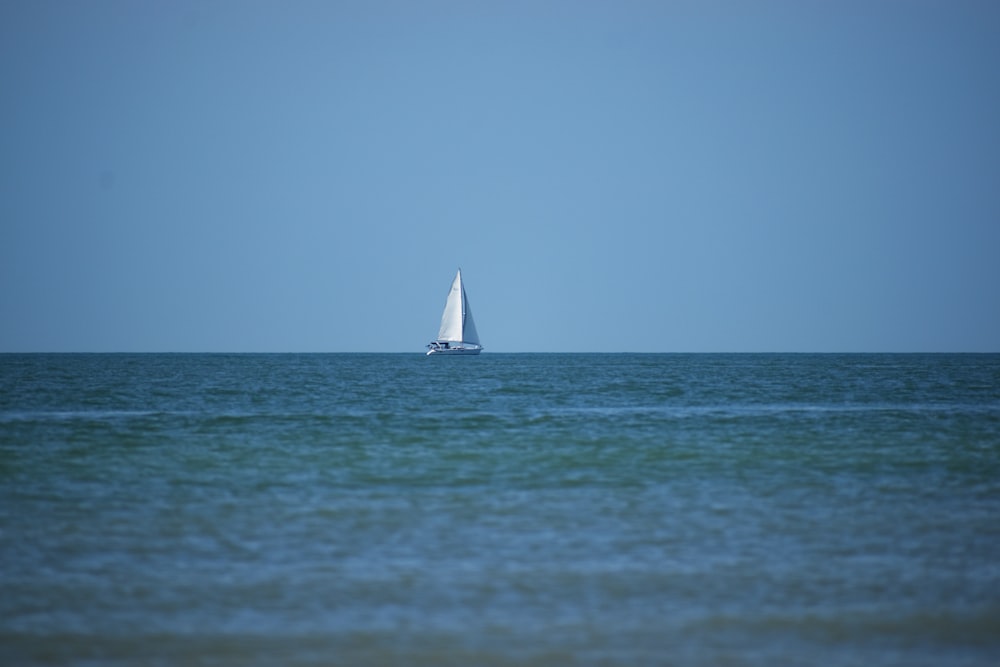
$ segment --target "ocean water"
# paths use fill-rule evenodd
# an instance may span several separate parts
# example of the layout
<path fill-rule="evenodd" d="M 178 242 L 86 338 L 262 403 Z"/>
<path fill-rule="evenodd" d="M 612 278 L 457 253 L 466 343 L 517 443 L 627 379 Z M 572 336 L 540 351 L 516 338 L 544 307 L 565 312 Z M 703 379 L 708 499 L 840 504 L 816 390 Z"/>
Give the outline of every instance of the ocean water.
<path fill-rule="evenodd" d="M 562 665 L 1000 665 L 1000 355 L 606 355 L 486 353 L 479 357 L 446 358 L 417 355 L 0 355 L 0 665 L 371 665 L 427 666 Z"/>

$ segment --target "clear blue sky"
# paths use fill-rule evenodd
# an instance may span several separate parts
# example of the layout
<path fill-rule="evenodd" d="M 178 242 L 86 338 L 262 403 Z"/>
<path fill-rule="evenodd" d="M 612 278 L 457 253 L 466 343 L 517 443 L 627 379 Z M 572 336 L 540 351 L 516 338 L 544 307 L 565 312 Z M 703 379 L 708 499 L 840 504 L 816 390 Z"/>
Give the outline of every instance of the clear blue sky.
<path fill-rule="evenodd" d="M 420 351 L 436 332 L 450 281 L 461 265 L 484 345 L 490 351 L 1000 351 L 1000 2 L 906 0 L 729 2 L 248 1 L 10 1 L 0 6 L 0 351 Z"/>

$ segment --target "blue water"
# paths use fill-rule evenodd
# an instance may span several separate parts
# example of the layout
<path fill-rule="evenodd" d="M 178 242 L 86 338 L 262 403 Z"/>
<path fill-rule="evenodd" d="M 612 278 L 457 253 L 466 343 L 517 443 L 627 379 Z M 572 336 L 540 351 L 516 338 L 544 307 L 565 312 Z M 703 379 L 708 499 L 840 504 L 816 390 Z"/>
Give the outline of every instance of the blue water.
<path fill-rule="evenodd" d="M 1000 355 L 486 355 L 446 359 L 415 355 L 0 355 L 0 664 L 12 665 L 1000 665 Z"/>

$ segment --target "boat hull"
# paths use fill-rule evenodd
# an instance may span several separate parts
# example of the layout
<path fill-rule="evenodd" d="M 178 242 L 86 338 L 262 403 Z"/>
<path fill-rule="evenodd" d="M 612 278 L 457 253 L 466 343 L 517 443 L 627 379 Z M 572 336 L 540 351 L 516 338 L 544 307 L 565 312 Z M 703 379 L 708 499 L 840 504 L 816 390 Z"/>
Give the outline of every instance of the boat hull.
<path fill-rule="evenodd" d="M 454 355 L 479 355 L 483 348 L 431 348 L 426 353 L 428 356 L 433 355 L 445 355 L 449 356 Z"/>

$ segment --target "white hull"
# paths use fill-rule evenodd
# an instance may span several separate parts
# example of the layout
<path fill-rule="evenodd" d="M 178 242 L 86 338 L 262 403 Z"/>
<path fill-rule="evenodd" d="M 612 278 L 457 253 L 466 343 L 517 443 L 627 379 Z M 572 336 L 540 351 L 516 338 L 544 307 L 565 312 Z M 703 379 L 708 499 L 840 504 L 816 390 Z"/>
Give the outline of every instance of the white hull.
<path fill-rule="evenodd" d="M 427 351 L 426 355 L 479 355 L 483 348 L 432 348 Z"/>

